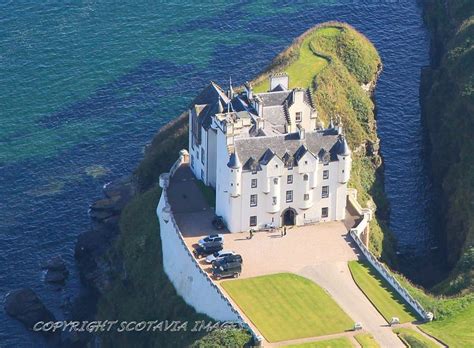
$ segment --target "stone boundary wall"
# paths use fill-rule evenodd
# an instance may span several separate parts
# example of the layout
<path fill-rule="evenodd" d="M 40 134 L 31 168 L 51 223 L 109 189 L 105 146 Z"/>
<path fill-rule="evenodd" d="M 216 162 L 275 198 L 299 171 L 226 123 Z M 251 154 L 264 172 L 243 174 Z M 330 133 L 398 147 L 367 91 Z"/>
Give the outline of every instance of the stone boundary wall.
<path fill-rule="evenodd" d="M 413 309 L 420 317 L 427 321 L 431 321 L 433 318 L 433 314 L 425 310 L 418 301 L 416 301 L 391 273 L 384 264 L 377 260 L 377 259 L 364 244 L 361 238 L 362 233 L 366 230 L 372 217 L 371 209 L 361 208 L 357 202 L 357 205 L 352 207 L 357 211 L 360 212 L 363 218 L 358 225 L 350 230 L 350 235 L 357 245 L 368 261 L 377 271 L 395 290 Z M 349 204 L 353 204 L 352 200 L 348 199 Z"/>
<path fill-rule="evenodd" d="M 171 168 L 169 173 L 160 174 L 160 185 L 162 188 L 162 194 L 156 211 L 160 224 L 160 237 L 162 242 L 163 264 L 164 270 L 178 293 L 188 305 L 192 306 L 197 312 L 205 314 L 214 319 L 220 321 L 226 321 L 237 322 L 252 333 L 256 345 L 261 345 L 262 337 L 253 330 L 234 307 L 230 301 L 217 285 L 212 280 L 208 274 L 202 269 L 184 242 L 180 229 L 175 219 L 170 205 L 168 200 L 167 189 L 171 178 L 179 167 L 179 166 L 187 161 L 187 152 L 181 151 L 180 157 Z"/>

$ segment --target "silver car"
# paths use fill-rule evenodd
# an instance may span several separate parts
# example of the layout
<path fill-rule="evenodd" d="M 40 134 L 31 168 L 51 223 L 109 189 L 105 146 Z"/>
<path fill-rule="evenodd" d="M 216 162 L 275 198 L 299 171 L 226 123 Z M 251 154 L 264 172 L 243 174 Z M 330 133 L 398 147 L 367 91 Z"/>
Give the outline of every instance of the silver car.
<path fill-rule="evenodd" d="M 219 242 L 223 243 L 223 235 L 221 234 L 212 234 L 208 236 L 199 240 L 198 243 L 201 247 L 202 246 L 207 243 L 212 242 Z"/>
<path fill-rule="evenodd" d="M 207 256 L 206 258 L 206 262 L 210 264 L 211 264 L 215 261 L 218 261 L 227 256 L 234 255 L 235 255 L 235 252 L 233 251 L 226 250 L 222 250 L 220 251 L 215 253 Z"/>

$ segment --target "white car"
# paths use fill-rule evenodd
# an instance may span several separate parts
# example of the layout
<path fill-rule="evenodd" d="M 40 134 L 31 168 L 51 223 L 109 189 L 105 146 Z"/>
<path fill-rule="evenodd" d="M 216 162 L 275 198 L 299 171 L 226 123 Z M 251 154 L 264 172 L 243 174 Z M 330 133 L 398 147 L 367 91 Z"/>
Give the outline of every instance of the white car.
<path fill-rule="evenodd" d="M 212 242 L 219 242 L 223 243 L 224 242 L 222 234 L 212 234 L 200 240 L 199 239 L 198 243 L 201 247 L 202 246 L 207 243 Z"/>
<path fill-rule="evenodd" d="M 235 255 L 235 252 L 233 251 L 226 250 L 222 250 L 220 251 L 215 253 L 207 256 L 206 258 L 206 262 L 210 264 L 211 264 L 215 261 L 218 261 L 226 256 Z"/>

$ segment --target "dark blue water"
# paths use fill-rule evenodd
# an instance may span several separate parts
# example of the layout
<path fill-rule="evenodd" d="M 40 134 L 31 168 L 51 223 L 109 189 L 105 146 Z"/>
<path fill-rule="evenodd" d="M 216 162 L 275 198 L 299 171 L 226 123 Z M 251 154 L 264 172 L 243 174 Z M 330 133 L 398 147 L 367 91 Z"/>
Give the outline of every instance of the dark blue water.
<path fill-rule="evenodd" d="M 384 69 L 377 87 L 378 127 L 385 164 L 386 189 L 392 208 L 391 225 L 403 252 L 422 253 L 430 246 L 429 182 L 425 170 L 418 92 L 421 67 L 428 64 L 428 38 L 422 23 L 421 10 L 414 1 L 340 1 L 304 2 L 276 1 L 242 1 L 232 5 L 225 1 L 199 2 L 184 5 L 178 2 L 125 5 L 119 2 L 100 4 L 88 1 L 75 4 L 22 2 L 3 2 L 0 6 L 0 294 L 5 295 L 9 290 L 24 286 L 32 287 L 60 319 L 64 314 L 60 306 L 61 301 L 78 293 L 81 288 L 74 265 L 73 250 L 77 235 L 89 227 L 87 208 L 92 201 L 100 197 L 103 184 L 132 171 L 142 156 L 143 147 L 161 126 L 184 110 L 197 91 L 210 79 L 224 84 L 230 75 L 236 84 L 249 80 L 268 64 L 272 58 L 297 36 L 315 24 L 329 20 L 347 21 L 374 42 L 382 57 Z M 24 347 L 45 345 L 41 338 L 29 333 L 0 311 L 0 347 Z M 64 256 L 72 273 L 66 287 L 60 292 L 43 283 L 39 262 L 57 253 Z"/>

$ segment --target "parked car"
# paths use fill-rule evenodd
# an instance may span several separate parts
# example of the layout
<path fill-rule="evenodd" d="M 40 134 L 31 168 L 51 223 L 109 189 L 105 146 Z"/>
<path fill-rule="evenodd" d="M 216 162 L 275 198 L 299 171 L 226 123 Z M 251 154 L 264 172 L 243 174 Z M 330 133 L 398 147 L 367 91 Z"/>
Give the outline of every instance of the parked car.
<path fill-rule="evenodd" d="M 238 278 L 242 270 L 242 268 L 241 263 L 237 262 L 230 262 L 232 263 L 223 264 L 216 268 L 213 268 L 212 273 L 213 277 L 218 280 L 222 278 L 231 277 Z"/>
<path fill-rule="evenodd" d="M 235 255 L 230 255 L 223 257 L 220 259 L 213 262 L 212 261 L 212 266 L 213 268 L 217 268 L 223 265 L 224 265 L 236 262 L 240 264 L 244 263 L 243 262 L 241 255 L 237 254 L 233 254 Z"/>
<path fill-rule="evenodd" d="M 212 220 L 212 224 L 217 230 L 221 230 L 225 228 L 225 226 L 223 218 L 219 216 L 217 216 Z"/>
<path fill-rule="evenodd" d="M 202 246 L 206 243 L 213 242 L 219 242 L 223 243 L 223 235 L 221 234 L 212 234 L 208 236 L 199 240 L 198 243 L 198 244 Z"/>
<path fill-rule="evenodd" d="M 193 251 L 193 253 L 197 259 L 217 252 L 222 250 L 223 249 L 223 245 L 220 241 L 216 241 L 214 242 L 208 242 L 203 245 L 204 246 L 198 245 Z"/>
<path fill-rule="evenodd" d="M 236 255 L 234 251 L 226 250 L 222 250 L 206 257 L 206 262 L 211 264 L 215 261 L 217 261 L 223 258 L 224 257 L 232 255 Z"/>

